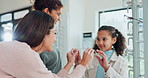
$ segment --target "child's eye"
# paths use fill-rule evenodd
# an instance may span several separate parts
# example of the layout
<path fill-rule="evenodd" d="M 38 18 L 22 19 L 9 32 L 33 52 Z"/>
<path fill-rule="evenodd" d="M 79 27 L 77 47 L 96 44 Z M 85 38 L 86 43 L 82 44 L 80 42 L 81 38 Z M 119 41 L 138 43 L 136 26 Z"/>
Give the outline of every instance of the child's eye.
<path fill-rule="evenodd" d="M 100 40 L 98 37 L 97 40 Z"/>
<path fill-rule="evenodd" d="M 103 41 L 107 40 L 105 39 L 107 38 L 103 38 Z"/>

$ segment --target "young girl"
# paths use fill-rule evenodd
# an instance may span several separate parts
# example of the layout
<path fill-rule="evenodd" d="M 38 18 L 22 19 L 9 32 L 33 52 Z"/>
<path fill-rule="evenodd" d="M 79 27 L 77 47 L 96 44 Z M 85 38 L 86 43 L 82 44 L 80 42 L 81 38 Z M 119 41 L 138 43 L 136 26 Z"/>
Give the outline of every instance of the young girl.
<path fill-rule="evenodd" d="M 96 58 L 94 58 L 91 64 L 87 69 L 86 73 L 85 74 L 85 78 L 128 78 L 128 74 L 127 69 L 128 68 L 127 63 L 123 57 L 122 58 L 124 51 L 124 50 L 126 47 L 125 42 L 125 38 L 123 36 L 118 30 L 111 26 L 104 26 L 100 27 L 98 31 L 97 36 L 94 47 L 92 48 L 96 50 Z"/>

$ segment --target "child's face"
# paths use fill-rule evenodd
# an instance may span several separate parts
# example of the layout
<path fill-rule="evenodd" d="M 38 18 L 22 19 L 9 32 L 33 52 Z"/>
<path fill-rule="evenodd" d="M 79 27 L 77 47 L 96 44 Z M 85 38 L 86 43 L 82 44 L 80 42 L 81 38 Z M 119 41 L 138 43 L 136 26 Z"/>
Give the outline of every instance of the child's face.
<path fill-rule="evenodd" d="M 112 49 L 112 45 L 116 42 L 116 37 L 114 38 L 113 39 L 109 33 L 109 31 L 104 30 L 100 30 L 102 31 L 99 31 L 97 37 L 96 42 L 97 46 L 101 49 L 99 50 L 106 51 L 111 50 Z"/>

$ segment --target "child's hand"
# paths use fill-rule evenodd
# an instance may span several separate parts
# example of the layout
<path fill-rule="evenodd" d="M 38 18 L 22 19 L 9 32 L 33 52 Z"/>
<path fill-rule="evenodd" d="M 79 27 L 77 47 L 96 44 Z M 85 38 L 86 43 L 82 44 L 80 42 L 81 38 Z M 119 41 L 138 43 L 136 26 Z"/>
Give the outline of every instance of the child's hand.
<path fill-rule="evenodd" d="M 96 51 L 98 54 L 99 55 L 101 56 L 96 56 L 98 55 L 95 56 L 98 60 L 101 66 L 104 68 L 105 72 L 107 71 L 110 65 L 108 64 L 107 57 L 103 51 L 97 50 Z M 102 58 L 99 57 L 102 56 Z"/>

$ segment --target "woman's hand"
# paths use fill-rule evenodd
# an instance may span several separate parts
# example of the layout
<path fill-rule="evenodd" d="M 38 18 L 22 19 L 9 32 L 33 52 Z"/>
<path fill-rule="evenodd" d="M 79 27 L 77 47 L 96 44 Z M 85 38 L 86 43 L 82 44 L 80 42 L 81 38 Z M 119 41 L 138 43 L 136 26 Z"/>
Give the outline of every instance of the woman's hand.
<path fill-rule="evenodd" d="M 76 58 L 76 56 L 79 52 L 80 51 L 76 49 L 72 49 L 71 51 L 67 53 L 67 62 L 69 62 L 65 65 L 64 69 L 68 71 L 69 71 L 72 66 L 74 65 Z"/>
<path fill-rule="evenodd" d="M 81 58 L 80 51 L 77 49 L 75 49 L 74 52 L 78 52 L 77 53 L 75 57 L 75 66 L 79 65 L 81 62 Z"/>
<path fill-rule="evenodd" d="M 108 64 L 107 57 L 103 51 L 97 50 L 96 51 L 98 54 L 99 55 L 103 57 L 101 59 L 100 57 L 96 55 L 95 57 L 97 58 L 101 66 L 104 68 L 105 72 L 107 71 L 110 65 Z"/>
<path fill-rule="evenodd" d="M 67 62 L 70 63 L 74 64 L 76 55 L 76 54 L 79 52 L 74 49 L 71 50 L 71 51 L 67 53 Z"/>
<path fill-rule="evenodd" d="M 88 66 L 90 62 L 91 62 L 94 55 L 94 50 L 90 48 L 88 48 L 84 51 L 82 59 L 80 64 L 84 66 Z"/>

